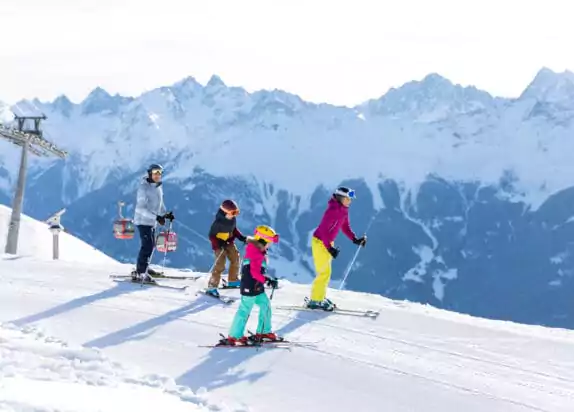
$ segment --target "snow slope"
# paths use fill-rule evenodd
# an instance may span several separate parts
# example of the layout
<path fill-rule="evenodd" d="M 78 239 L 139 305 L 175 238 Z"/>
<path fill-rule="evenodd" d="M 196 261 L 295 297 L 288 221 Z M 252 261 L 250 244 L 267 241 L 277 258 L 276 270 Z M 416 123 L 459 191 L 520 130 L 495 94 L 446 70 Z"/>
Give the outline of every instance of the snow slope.
<path fill-rule="evenodd" d="M 58 340 L 46 336 L 30 327 L 18 328 L 8 325 L 0 325 L 0 410 L 8 412 L 12 411 L 61 412 L 66 411 L 83 412 L 110 411 L 123 412 L 127 410 L 150 411 L 196 412 L 214 410 L 201 404 L 201 399 L 197 397 L 187 388 L 180 387 L 172 379 L 153 375 L 143 376 L 116 363 L 109 360 L 97 350 L 72 347 Z"/>
<path fill-rule="evenodd" d="M 40 222 L 25 215 L 21 215 L 18 250 L 20 256 L 33 256 L 37 258 L 48 259 L 52 259 L 52 248 L 53 236 L 49 229 L 47 224 Z M 63 231 L 60 234 L 60 260 L 72 262 L 77 262 L 95 264 L 114 264 L 115 260 L 77 238 Z M 3 253 L 5 246 L 11 214 L 11 209 L 0 204 L 0 242 L 1 252 Z"/>
<path fill-rule="evenodd" d="M 456 411 L 474 412 L 571 411 L 574 404 L 574 332 L 479 319 L 405 302 L 393 301 L 382 297 L 351 292 L 330 291 L 330 296 L 342 307 L 359 307 L 382 311 L 377 320 L 324 313 L 295 312 L 273 309 L 274 329 L 291 340 L 315 343 L 290 350 L 212 349 L 197 346 L 216 343 L 219 333 L 227 333 L 238 303 L 226 307 L 210 298 L 193 293 L 207 280 L 190 281 L 187 293 L 109 281 L 108 274 L 128 271 L 130 267 L 113 264 L 108 269 L 89 267 L 71 262 L 49 262 L 31 257 L 13 259 L 0 257 L 0 268 L 4 281 L 0 290 L 0 322 L 8 322 L 20 328 L 35 327 L 72 344 L 101 350 L 105 355 L 130 367 L 139 367 L 147 373 L 166 375 L 201 395 L 204 402 L 252 411 L 356 411 L 431 412 Z M 273 305 L 299 303 L 309 287 L 286 283 L 274 294 Z M 252 316 L 248 326 L 253 329 L 256 316 Z M 222 291 L 234 296 L 237 291 Z M 129 410 L 158 410 L 134 408 Z M 96 392 L 86 394 L 94 398 Z"/>

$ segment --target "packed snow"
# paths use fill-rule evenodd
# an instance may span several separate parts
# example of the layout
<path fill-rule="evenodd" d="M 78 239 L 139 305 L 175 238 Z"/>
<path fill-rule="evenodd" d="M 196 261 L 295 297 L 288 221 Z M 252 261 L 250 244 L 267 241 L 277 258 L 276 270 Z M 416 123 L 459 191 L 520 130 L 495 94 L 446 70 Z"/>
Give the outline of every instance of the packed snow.
<path fill-rule="evenodd" d="M 574 331 L 531 326 L 475 318 L 416 304 L 391 300 L 378 296 L 333 290 L 328 295 L 343 308 L 380 310 L 378 319 L 334 314 L 282 310 L 279 305 L 298 305 L 309 292 L 309 286 L 284 282 L 272 300 L 274 329 L 288 339 L 302 343 L 289 349 L 228 349 L 199 347 L 216 343 L 220 333 L 227 334 L 238 303 L 227 306 L 214 299 L 195 293 L 207 284 L 205 276 L 196 281 L 174 281 L 170 284 L 189 285 L 185 292 L 111 281 L 109 274 L 127 274 L 131 267 L 101 260 L 97 265 L 61 261 L 56 263 L 37 256 L 14 257 L 5 256 L 0 259 L 3 282 L 0 291 L 0 322 L 5 324 L 0 331 L 0 399 L 16 410 L 120 410 L 112 397 L 129 402 L 121 410 L 199 410 L 201 404 L 213 410 L 277 411 L 351 411 L 436 412 L 451 411 L 482 412 L 516 412 L 521 411 L 570 412 L 574 403 Z M 78 394 L 94 408 L 76 409 L 75 399 L 60 399 L 62 393 Z M 70 349 L 39 335 L 32 327 L 70 343 Z M 28 241 L 41 244 L 44 227 L 38 222 L 38 238 L 31 232 Z M 137 367 L 146 378 L 123 369 Z M 257 317 L 253 314 L 247 327 L 254 328 Z M 237 291 L 223 290 L 224 294 L 237 295 Z M 190 273 L 167 269 L 170 274 Z M 122 369 L 107 358 L 125 365 Z M 131 397 L 125 393 L 142 394 Z"/>
<path fill-rule="evenodd" d="M 57 412 L 69 411 L 80 412 L 117 411 L 162 411 L 185 412 L 223 410 L 218 408 L 210 408 L 188 388 L 177 385 L 172 378 L 155 375 L 144 375 L 110 360 L 98 350 L 69 346 L 60 340 L 49 337 L 31 327 L 18 328 L 12 325 L 0 325 L 0 410 L 8 412 L 12 411 Z"/>
<path fill-rule="evenodd" d="M 18 251 L 20 256 L 32 256 L 36 258 L 52 259 L 53 255 L 53 236 L 47 223 L 40 222 L 22 213 L 21 218 L 19 234 Z M 114 264 L 116 261 L 90 245 L 62 230 L 59 235 L 59 244 L 60 248 L 59 259 L 63 261 L 93 264 Z M 0 253 L 4 252 L 10 219 L 12 209 L 0 204 Z M 46 216 L 47 220 L 51 216 Z"/>

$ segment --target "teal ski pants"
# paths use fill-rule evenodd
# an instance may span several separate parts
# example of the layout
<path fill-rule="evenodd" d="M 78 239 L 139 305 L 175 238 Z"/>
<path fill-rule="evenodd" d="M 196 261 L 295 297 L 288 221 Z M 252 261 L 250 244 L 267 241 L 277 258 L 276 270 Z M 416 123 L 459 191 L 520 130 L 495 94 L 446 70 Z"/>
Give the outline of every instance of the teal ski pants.
<path fill-rule="evenodd" d="M 244 336 L 246 324 L 253 308 L 255 304 L 259 306 L 259 315 L 256 333 L 270 333 L 272 329 L 271 318 L 272 313 L 270 301 L 266 293 L 262 293 L 256 296 L 242 296 L 240 305 L 235 315 L 229 334 L 229 336 L 238 339 Z"/>

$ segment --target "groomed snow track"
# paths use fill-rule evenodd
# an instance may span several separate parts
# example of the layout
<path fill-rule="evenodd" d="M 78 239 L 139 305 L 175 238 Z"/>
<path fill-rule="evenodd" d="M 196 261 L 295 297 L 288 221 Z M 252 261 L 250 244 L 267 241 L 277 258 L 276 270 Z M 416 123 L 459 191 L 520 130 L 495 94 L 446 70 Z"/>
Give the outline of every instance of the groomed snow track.
<path fill-rule="evenodd" d="M 203 278 L 196 281 L 171 281 L 176 284 L 190 284 L 186 293 L 110 281 L 109 274 L 127 273 L 129 266 L 105 263 L 87 268 L 75 262 L 55 262 L 26 257 L 5 257 L 0 262 L 3 283 L 0 289 L 0 320 L 22 327 L 34 326 L 71 343 L 100 349 L 111 358 L 128 365 L 141 367 L 146 373 L 165 374 L 200 394 L 206 389 L 211 402 L 233 408 L 247 408 L 254 411 L 310 411 L 319 408 L 332 411 L 443 411 L 488 412 L 540 411 L 547 412 L 572 411 L 574 406 L 574 332 L 486 320 L 365 294 L 331 291 L 330 296 L 342 307 L 372 309 L 381 311 L 377 319 L 332 314 L 274 310 L 274 328 L 290 340 L 316 343 L 285 350 L 234 350 L 201 348 L 197 346 L 216 343 L 219 333 L 227 333 L 238 303 L 226 306 L 211 298 L 194 294 L 206 284 Z M 299 304 L 308 292 L 308 287 L 286 283 L 275 295 L 273 305 Z M 238 291 L 222 291 L 233 296 Z"/>

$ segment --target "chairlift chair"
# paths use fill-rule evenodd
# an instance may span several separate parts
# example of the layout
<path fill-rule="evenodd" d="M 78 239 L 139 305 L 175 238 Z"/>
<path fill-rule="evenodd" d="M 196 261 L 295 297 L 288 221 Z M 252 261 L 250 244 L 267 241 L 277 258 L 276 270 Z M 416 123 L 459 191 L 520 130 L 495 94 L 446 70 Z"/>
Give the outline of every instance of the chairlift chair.
<path fill-rule="evenodd" d="M 170 221 L 169 225 L 167 230 L 162 230 L 158 235 L 156 241 L 156 247 L 159 252 L 163 253 L 172 252 L 177 249 L 177 235 L 172 229 L 172 225 L 173 221 Z"/>
<path fill-rule="evenodd" d="M 122 207 L 126 204 L 119 200 L 118 205 L 119 218 L 114 221 L 113 228 L 113 232 L 116 239 L 127 240 L 132 239 L 135 234 L 135 226 L 132 220 L 123 217 L 122 212 Z"/>

